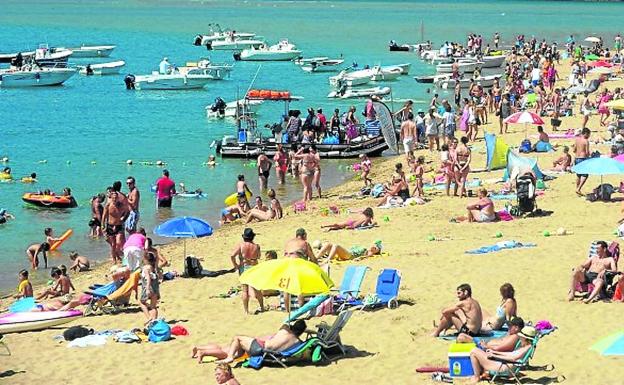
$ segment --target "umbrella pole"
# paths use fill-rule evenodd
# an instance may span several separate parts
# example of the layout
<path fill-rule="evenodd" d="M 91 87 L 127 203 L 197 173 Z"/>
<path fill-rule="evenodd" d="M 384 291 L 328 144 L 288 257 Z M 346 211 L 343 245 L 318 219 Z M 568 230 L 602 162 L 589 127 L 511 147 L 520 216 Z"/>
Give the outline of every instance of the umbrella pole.
<path fill-rule="evenodd" d="M 183 238 L 183 248 L 184 252 L 183 259 L 186 258 L 186 238 Z"/>

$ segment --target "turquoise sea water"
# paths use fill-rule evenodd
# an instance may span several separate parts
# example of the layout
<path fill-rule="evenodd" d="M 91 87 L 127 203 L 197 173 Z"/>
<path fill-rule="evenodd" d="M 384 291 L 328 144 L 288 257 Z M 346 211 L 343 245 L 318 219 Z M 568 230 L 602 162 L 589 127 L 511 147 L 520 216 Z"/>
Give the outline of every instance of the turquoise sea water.
<path fill-rule="evenodd" d="M 213 22 L 242 31 L 252 31 L 273 42 L 287 37 L 304 51 L 305 56 L 344 56 L 348 63 L 355 61 L 361 64 L 387 64 L 412 63 L 411 74 L 391 84 L 395 100 L 427 100 L 426 87 L 415 82 L 411 76 L 432 72 L 432 68 L 421 63 L 413 53 L 388 53 L 387 44 L 390 39 L 414 43 L 420 41 L 420 24 L 424 22 L 425 38 L 437 42 L 462 39 L 469 32 L 478 32 L 489 38 L 498 30 L 508 44 L 518 32 L 561 41 L 571 32 L 579 39 L 589 34 L 600 34 L 607 37 L 617 34 L 624 5 L 612 3 L 511 1 L 492 2 L 486 1 L 364 1 L 206 1 L 202 2 L 116 1 L 22 1 L 4 0 L 0 14 L 1 52 L 33 49 L 40 43 L 61 46 L 108 43 L 118 45 L 111 59 L 124 59 L 127 63 L 122 75 L 107 77 L 74 77 L 61 87 L 34 89 L 0 89 L 0 157 L 8 155 L 15 177 L 37 172 L 40 182 L 36 185 L 0 183 L 0 205 L 16 215 L 18 219 L 0 227 L 0 290 L 14 285 L 16 271 L 29 265 L 24 250 L 29 244 L 42 241 L 44 227 L 53 227 L 58 234 L 71 227 L 76 233 L 62 248 L 65 253 L 73 249 L 95 258 L 105 256 L 108 248 L 103 240 L 88 240 L 89 198 L 116 180 L 124 181 L 127 175 L 135 176 L 142 194 L 142 224 L 150 231 L 155 225 L 171 216 L 194 215 L 205 218 L 215 225 L 223 199 L 232 190 L 236 173 L 246 173 L 252 187 L 258 186 L 254 168 L 244 167 L 247 161 L 225 160 L 215 169 L 207 169 L 201 165 L 213 150 L 209 148 L 214 139 L 233 132 L 232 122 L 207 120 L 204 108 L 218 96 L 231 100 L 244 93 L 259 64 L 245 62 L 236 64 L 230 80 L 209 83 L 207 90 L 189 92 L 125 91 L 122 80 L 125 73 L 144 74 L 156 69 L 163 56 L 180 65 L 207 55 L 217 62 L 232 61 L 230 52 L 210 53 L 191 44 L 196 33 L 207 33 L 207 24 Z M 255 88 L 287 89 L 305 99 L 291 107 L 303 110 L 309 106 L 322 107 L 327 112 L 336 107 L 344 109 L 350 102 L 335 102 L 325 97 L 329 90 L 326 74 L 305 74 L 291 63 L 267 63 L 262 65 Z M 192 188 L 201 187 L 209 196 L 203 200 L 176 200 L 172 212 L 157 213 L 148 187 L 160 174 L 160 168 L 137 165 L 138 161 L 166 160 L 174 180 Z M 65 185 L 71 187 L 81 207 L 68 211 L 50 211 L 27 208 L 20 199 L 25 191 L 49 188 L 60 192 Z M 324 164 L 324 185 L 329 186 L 349 177 L 349 173 L 339 170 L 337 161 Z M 260 121 L 262 125 L 276 121 L 284 106 L 275 104 L 263 106 Z M 279 193 L 287 200 L 299 194 L 298 183 L 292 181 Z M 67 263 L 66 257 L 58 254 L 51 263 Z M 134 159 L 135 166 L 126 166 L 126 159 Z M 37 272 L 39 280 L 48 273 Z M 76 60 L 77 64 L 86 63 L 88 59 Z"/>

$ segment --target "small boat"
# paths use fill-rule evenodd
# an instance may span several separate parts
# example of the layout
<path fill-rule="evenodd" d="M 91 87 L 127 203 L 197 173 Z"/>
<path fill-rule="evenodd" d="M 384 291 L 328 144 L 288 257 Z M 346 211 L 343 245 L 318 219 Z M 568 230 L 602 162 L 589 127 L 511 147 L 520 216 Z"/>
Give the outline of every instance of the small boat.
<path fill-rule="evenodd" d="M 241 99 L 225 103 L 221 98 L 217 98 L 213 104 L 205 107 L 207 117 L 212 118 L 236 118 L 237 116 L 256 115 L 260 107 L 263 103 L 263 100 L 257 100 Z"/>
<path fill-rule="evenodd" d="M 184 90 L 203 89 L 209 82 L 213 80 L 212 76 L 199 74 L 197 75 L 177 73 L 167 74 L 161 74 L 157 71 L 153 71 L 151 75 L 142 75 L 134 76 L 132 82 L 137 90 Z"/>
<path fill-rule="evenodd" d="M 289 61 L 301 55 L 301 51 L 297 49 L 295 45 L 290 43 L 285 38 L 277 44 L 270 46 L 264 44 L 257 48 L 244 49 L 242 52 L 234 54 L 234 60 L 253 61 Z"/>
<path fill-rule="evenodd" d="M 342 70 L 338 75 L 333 76 L 329 78 L 329 85 L 336 87 L 341 87 L 344 85 L 351 87 L 360 85 L 364 85 L 370 82 L 372 77 L 376 73 L 371 68 L 353 71 Z"/>
<path fill-rule="evenodd" d="M 22 196 L 22 200 L 25 202 L 36 206 L 48 208 L 70 208 L 77 207 L 77 204 L 75 200 L 72 196 L 67 196 L 47 195 L 36 193 L 26 193 Z"/>
<path fill-rule="evenodd" d="M 219 40 L 213 41 L 206 43 L 207 50 L 225 50 L 238 51 L 246 49 L 258 48 L 266 44 L 263 40 L 256 38 L 255 39 L 249 38 L 237 38 L 231 39 L 230 38 L 223 40 Z"/>
<path fill-rule="evenodd" d="M 317 60 L 309 59 L 302 59 L 303 61 L 300 65 L 302 70 L 309 73 L 314 72 L 333 72 L 338 70 L 340 65 L 344 63 L 343 59 L 318 58 Z"/>
<path fill-rule="evenodd" d="M 73 76 L 78 71 L 73 68 L 31 68 L 28 64 L 19 70 L 6 70 L 0 71 L 0 87 L 4 88 L 11 87 L 28 87 L 49 86 L 60 85 Z"/>
<path fill-rule="evenodd" d="M 327 60 L 330 60 L 329 57 L 324 56 L 322 57 L 314 57 L 308 58 L 300 57 L 293 60 L 293 62 L 297 65 L 303 65 L 310 64 L 314 62 L 319 62 Z"/>
<path fill-rule="evenodd" d="M 394 52 L 409 52 L 414 50 L 414 48 L 412 45 L 406 44 L 399 45 L 396 41 L 392 40 L 391 40 L 388 46 L 389 47 L 389 51 Z"/>
<path fill-rule="evenodd" d="M 451 75 L 452 74 L 442 74 L 440 75 L 421 76 L 417 76 L 413 78 L 419 83 L 427 83 L 427 84 L 439 82 L 437 81 L 442 80 L 449 79 Z"/>
<path fill-rule="evenodd" d="M 80 75 L 107 75 L 118 74 L 121 69 L 125 66 L 125 61 L 115 61 L 113 62 L 102 63 L 94 64 L 89 64 L 86 66 L 78 66 Z"/>
<path fill-rule="evenodd" d="M 104 57 L 108 57 L 116 47 L 115 45 L 107 45 L 91 46 L 81 45 L 83 46 L 72 48 L 65 48 L 73 52 L 72 56 L 75 57 L 81 58 Z"/>
<path fill-rule="evenodd" d="M 84 315 L 81 311 L 73 309 L 66 311 L 51 311 L 29 312 L 8 313 L 0 316 L 0 334 L 4 334 L 21 332 L 41 330 L 67 323 L 77 319 Z"/>
<path fill-rule="evenodd" d="M 464 61 L 460 60 L 457 64 L 457 68 L 459 73 L 473 72 L 477 67 L 478 62 L 470 61 Z M 453 73 L 453 65 L 456 63 L 450 63 L 448 64 L 438 64 L 436 67 L 436 71 L 439 73 Z"/>
<path fill-rule="evenodd" d="M 384 87 L 362 88 L 354 88 L 346 87 L 338 91 L 333 91 L 328 94 L 327 98 L 339 98 L 343 99 L 350 98 L 365 98 L 373 96 L 381 96 L 388 95 L 391 91 L 390 87 Z"/>
<path fill-rule="evenodd" d="M 502 75 L 491 75 L 487 76 L 481 76 L 477 78 L 461 79 L 459 80 L 460 88 L 464 89 L 469 88 L 471 84 L 475 83 L 480 85 L 485 88 L 494 86 L 495 81 L 500 79 Z M 448 78 L 444 79 L 441 79 L 436 82 L 436 87 L 444 89 L 451 89 L 455 87 L 457 83 L 457 80 Z"/>
<path fill-rule="evenodd" d="M 484 68 L 499 68 L 505 63 L 506 57 L 501 55 L 496 55 L 498 56 L 482 56 L 479 61 L 482 62 L 481 67 Z"/>
<path fill-rule="evenodd" d="M 385 81 L 394 80 L 398 78 L 402 73 L 402 69 L 399 67 L 386 67 L 374 66 L 373 69 L 374 73 L 371 77 L 371 81 Z"/>
<path fill-rule="evenodd" d="M 34 51 L 5 54 L 0 54 L 0 62 L 5 63 L 13 63 L 21 53 L 22 63 L 34 62 L 41 67 L 66 67 L 68 59 L 73 53 L 73 51 L 63 48 L 58 48 L 50 47 L 46 44 L 42 44 Z"/>
<path fill-rule="evenodd" d="M 230 64 L 217 64 L 213 63 L 207 58 L 201 58 L 197 63 L 193 62 L 188 62 L 184 67 L 180 67 L 176 69 L 182 74 L 189 75 L 204 75 L 208 77 L 213 80 L 221 80 L 229 76 L 234 66 Z"/>
<path fill-rule="evenodd" d="M 239 32 L 232 30 L 222 30 L 219 24 L 213 23 L 209 23 L 210 30 L 209 34 L 204 35 L 200 34 L 196 35 L 194 41 L 194 45 L 197 46 L 205 45 L 211 42 L 220 40 L 233 39 L 237 38 L 240 39 L 248 39 L 252 38 L 257 35 L 253 33 Z"/>
<path fill-rule="evenodd" d="M 402 64 L 386 66 L 381 66 L 382 70 L 387 70 L 398 67 L 399 68 L 401 69 L 401 73 L 404 74 L 408 74 L 411 67 L 411 63 L 402 63 Z"/>

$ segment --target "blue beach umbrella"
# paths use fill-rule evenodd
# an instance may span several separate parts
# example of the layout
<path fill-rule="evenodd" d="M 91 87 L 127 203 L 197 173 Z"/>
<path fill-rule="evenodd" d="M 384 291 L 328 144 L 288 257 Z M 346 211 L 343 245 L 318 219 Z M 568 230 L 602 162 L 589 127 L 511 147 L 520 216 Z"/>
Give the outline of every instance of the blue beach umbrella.
<path fill-rule="evenodd" d="M 593 345 L 590 349 L 598 352 L 602 355 L 608 356 L 617 355 L 621 356 L 624 355 L 624 330 L 620 331 L 602 339 Z"/>
<path fill-rule="evenodd" d="M 599 157 L 597 158 L 591 158 L 580 163 L 572 167 L 572 171 L 578 174 L 598 175 L 601 176 L 601 184 L 602 182 L 602 176 L 605 175 L 624 174 L 624 163 L 618 161 L 612 158 L 607 158 Z"/>
<path fill-rule="evenodd" d="M 184 255 L 186 258 L 186 251 L 185 238 L 198 238 L 212 235 L 213 229 L 210 224 L 203 220 L 198 218 L 185 216 L 183 217 L 173 218 L 161 224 L 154 229 L 154 233 L 159 236 L 177 238 L 184 238 Z"/>

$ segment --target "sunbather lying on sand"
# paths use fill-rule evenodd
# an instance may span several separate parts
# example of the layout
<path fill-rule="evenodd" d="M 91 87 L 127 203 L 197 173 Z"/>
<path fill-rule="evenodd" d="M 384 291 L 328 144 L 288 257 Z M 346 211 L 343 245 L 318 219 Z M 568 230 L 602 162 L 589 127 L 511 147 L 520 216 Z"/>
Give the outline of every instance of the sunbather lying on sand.
<path fill-rule="evenodd" d="M 319 259 L 327 257 L 328 260 L 336 259 L 341 261 L 348 260 L 364 256 L 368 257 L 381 254 L 382 246 L 380 240 L 367 249 L 360 246 L 355 246 L 349 249 L 347 249 L 342 246 L 335 243 L 315 241 L 311 247 L 318 249 L 316 256 L 317 259 Z"/>
<path fill-rule="evenodd" d="M 194 347 L 192 351 L 192 358 L 197 358 L 200 364 L 204 356 L 211 356 L 221 360 L 217 363 L 230 363 L 247 353 L 251 356 L 257 356 L 262 354 L 264 350 L 280 352 L 288 349 L 300 341 L 299 338 L 306 329 L 306 323 L 302 320 L 298 320 L 290 326 L 284 323 L 274 335 L 256 338 L 245 336 L 234 336 L 229 346 L 222 346 L 215 344 L 210 344 Z"/>
<path fill-rule="evenodd" d="M 357 218 L 351 218 L 344 222 L 327 225 L 322 225 L 321 228 L 325 228 L 327 231 L 345 229 L 355 229 L 359 227 L 373 226 L 377 225 L 375 221 L 373 221 L 374 215 L 372 208 L 369 207 L 361 211 L 355 211 L 361 213 Z"/>

